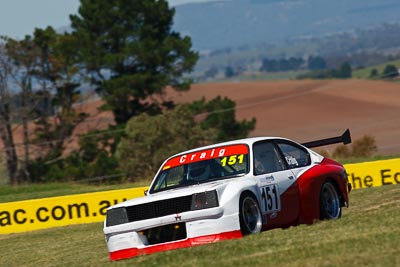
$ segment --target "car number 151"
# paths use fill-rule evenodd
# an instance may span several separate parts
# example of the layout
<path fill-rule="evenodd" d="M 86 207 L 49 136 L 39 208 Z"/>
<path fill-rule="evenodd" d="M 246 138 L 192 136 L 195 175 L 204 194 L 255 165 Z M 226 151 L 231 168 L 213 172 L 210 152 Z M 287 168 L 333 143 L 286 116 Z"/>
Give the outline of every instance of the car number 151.
<path fill-rule="evenodd" d="M 260 186 L 260 191 L 262 199 L 261 208 L 264 214 L 265 213 L 270 213 L 278 211 L 281 209 L 280 196 L 277 184 L 273 184 L 261 187 Z"/>

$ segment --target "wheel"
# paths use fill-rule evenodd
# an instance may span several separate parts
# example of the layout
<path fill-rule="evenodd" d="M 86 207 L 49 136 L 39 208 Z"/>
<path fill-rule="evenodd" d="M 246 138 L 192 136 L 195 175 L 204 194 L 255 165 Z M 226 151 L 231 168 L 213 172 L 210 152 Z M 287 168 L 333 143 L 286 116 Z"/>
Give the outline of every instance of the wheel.
<path fill-rule="evenodd" d="M 341 217 L 341 204 L 339 194 L 335 185 L 332 181 L 326 180 L 328 181 L 325 181 L 321 188 L 320 195 L 320 216 L 322 220 L 326 220 L 337 219 Z"/>
<path fill-rule="evenodd" d="M 261 212 L 258 203 L 254 197 L 249 193 L 245 193 L 240 197 L 239 206 L 239 213 L 240 225 L 241 231 L 243 235 L 254 234 L 261 232 L 262 228 L 262 221 Z"/>

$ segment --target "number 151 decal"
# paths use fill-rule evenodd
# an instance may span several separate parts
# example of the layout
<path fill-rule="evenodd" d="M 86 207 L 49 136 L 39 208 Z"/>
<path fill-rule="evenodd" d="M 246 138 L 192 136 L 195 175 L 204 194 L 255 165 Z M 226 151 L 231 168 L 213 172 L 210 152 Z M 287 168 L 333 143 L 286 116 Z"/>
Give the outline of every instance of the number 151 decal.
<path fill-rule="evenodd" d="M 260 188 L 262 200 L 261 207 L 263 213 L 269 213 L 279 211 L 281 208 L 280 197 L 278 188 L 277 184 L 273 184 L 265 186 L 264 186 Z"/>

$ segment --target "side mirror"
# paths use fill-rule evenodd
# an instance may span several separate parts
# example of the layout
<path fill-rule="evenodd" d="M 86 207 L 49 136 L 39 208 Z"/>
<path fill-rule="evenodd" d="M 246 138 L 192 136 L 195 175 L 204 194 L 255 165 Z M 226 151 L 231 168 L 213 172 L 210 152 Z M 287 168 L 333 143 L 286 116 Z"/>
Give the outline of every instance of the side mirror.
<path fill-rule="evenodd" d="M 148 190 L 144 190 L 144 195 L 147 196 L 148 194 Z"/>

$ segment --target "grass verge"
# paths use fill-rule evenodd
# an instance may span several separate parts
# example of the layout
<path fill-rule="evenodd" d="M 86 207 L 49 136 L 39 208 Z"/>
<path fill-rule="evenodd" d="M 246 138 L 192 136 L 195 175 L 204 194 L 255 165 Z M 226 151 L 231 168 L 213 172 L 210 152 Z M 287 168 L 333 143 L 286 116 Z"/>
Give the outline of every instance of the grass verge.
<path fill-rule="evenodd" d="M 343 159 L 334 159 L 337 161 L 341 163 L 342 164 L 361 163 L 370 162 L 381 160 L 397 159 L 400 158 L 400 154 L 396 154 L 394 155 L 377 155 L 370 157 L 351 158 Z"/>
<path fill-rule="evenodd" d="M 370 76 L 372 69 L 375 69 L 379 72 L 378 77 L 381 77 L 384 70 L 387 65 L 395 65 L 396 67 L 400 67 L 400 60 L 393 60 L 395 61 L 390 61 L 385 63 L 373 66 L 368 67 L 353 71 L 352 76 L 353 78 L 364 79 L 370 78 Z"/>
<path fill-rule="evenodd" d="M 310 226 L 303 225 L 283 230 L 279 229 L 264 232 L 258 235 L 196 247 L 159 253 L 116 262 L 109 262 L 107 251 L 102 231 L 102 224 L 98 223 L 57 228 L 26 233 L 0 236 L 0 266 L 175 266 L 330 266 L 400 266 L 400 256 L 398 248 L 400 240 L 400 185 L 362 189 L 353 191 L 350 195 L 351 205 L 349 209 L 344 209 L 343 216 L 340 220 L 319 222 Z"/>
<path fill-rule="evenodd" d="M 137 183 L 129 183 L 110 185 L 92 185 L 72 183 L 59 183 L 37 184 L 30 184 L 14 186 L 6 185 L 0 186 L 0 203 L 15 201 L 25 200 L 49 197 L 68 195 L 86 193 L 104 191 L 109 190 L 130 188 L 137 187 L 148 186 L 151 182 L 139 182 Z"/>

